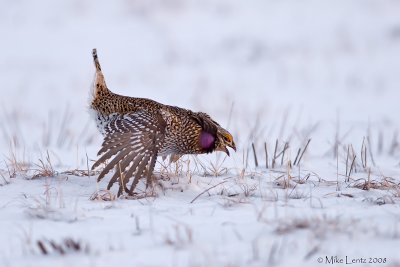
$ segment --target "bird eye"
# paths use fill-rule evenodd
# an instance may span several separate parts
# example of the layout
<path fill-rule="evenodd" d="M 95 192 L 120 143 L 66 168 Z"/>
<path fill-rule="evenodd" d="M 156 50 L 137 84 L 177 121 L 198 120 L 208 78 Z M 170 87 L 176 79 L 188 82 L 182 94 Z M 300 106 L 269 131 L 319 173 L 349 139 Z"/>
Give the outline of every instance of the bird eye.
<path fill-rule="evenodd" d="M 231 135 L 227 134 L 225 135 L 223 135 L 223 137 L 224 141 L 228 142 L 232 142 L 232 138 L 233 139 Z"/>

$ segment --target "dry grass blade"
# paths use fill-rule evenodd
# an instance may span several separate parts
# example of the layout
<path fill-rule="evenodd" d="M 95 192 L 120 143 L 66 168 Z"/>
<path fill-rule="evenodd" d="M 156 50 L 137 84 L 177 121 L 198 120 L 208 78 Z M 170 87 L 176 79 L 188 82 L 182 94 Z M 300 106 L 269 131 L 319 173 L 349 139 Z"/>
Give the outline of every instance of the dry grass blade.
<path fill-rule="evenodd" d="M 367 149 L 366 145 L 365 138 L 364 136 L 362 143 L 361 150 L 361 160 L 363 168 L 366 169 L 367 167 Z"/>
<path fill-rule="evenodd" d="M 347 149 L 346 160 L 346 170 L 345 177 L 349 177 L 348 172 L 348 166 L 350 155 L 350 144 Z"/>
<path fill-rule="evenodd" d="M 29 171 L 30 164 L 25 162 L 24 160 L 20 160 L 17 154 L 16 150 L 15 145 L 11 145 L 10 151 L 10 155 L 8 156 L 4 162 L 9 174 L 10 179 L 11 178 L 15 178 L 18 174 L 22 173 L 25 174 Z"/>
<path fill-rule="evenodd" d="M 375 180 L 371 180 L 371 174 L 369 171 L 367 179 L 359 179 L 357 180 L 352 184 L 349 186 L 352 187 L 358 188 L 364 190 L 376 189 L 381 190 L 391 190 L 395 192 L 399 191 L 400 189 L 400 184 L 396 183 L 394 180 L 387 177 L 383 178 L 381 181 Z"/>
<path fill-rule="evenodd" d="M 227 182 L 226 180 L 224 181 L 223 181 L 205 190 L 199 194 L 190 202 L 191 204 L 195 202 L 200 196 L 214 188 L 218 186 Z"/>
<path fill-rule="evenodd" d="M 310 140 L 309 138 L 301 154 L 297 163 L 297 166 L 299 166 L 304 154 L 306 151 L 311 141 L 311 137 Z"/>
<path fill-rule="evenodd" d="M 70 109 L 68 104 L 65 109 L 63 117 L 60 125 L 59 132 L 56 143 L 58 144 L 56 145 L 60 148 L 65 144 L 68 139 L 68 132 L 67 125 L 70 123 L 72 116 L 71 112 L 70 114 Z"/>
<path fill-rule="evenodd" d="M 277 138 L 276 141 L 274 151 L 274 155 L 272 161 L 272 169 L 274 169 L 275 165 L 275 161 L 277 157 L 276 152 L 277 154 L 278 140 Z"/>
<path fill-rule="evenodd" d="M 252 143 L 252 148 L 255 162 L 255 166 L 258 167 L 258 163 L 257 156 L 254 143 Z"/>
<path fill-rule="evenodd" d="M 4 182 L 5 183 L 0 183 L 0 186 L 6 185 L 10 183 L 11 182 L 7 180 L 5 176 L 1 173 L 1 172 L 0 170 L 0 175 L 2 178 Z"/>
<path fill-rule="evenodd" d="M 392 157 L 394 155 L 399 146 L 399 144 L 397 140 L 398 136 L 398 132 L 396 130 L 393 135 L 392 141 L 390 146 L 389 153 Z"/>
<path fill-rule="evenodd" d="M 212 162 L 210 162 L 211 167 L 208 167 L 208 170 L 212 173 L 214 177 L 217 177 L 225 174 L 229 171 L 228 170 L 225 166 L 224 168 L 223 165 L 227 157 L 226 155 L 221 162 L 218 162 L 218 161 L 214 163 Z"/>
<path fill-rule="evenodd" d="M 355 165 L 356 155 L 353 155 L 352 163 L 351 163 L 349 171 L 347 178 L 347 182 L 351 181 L 350 180 L 350 178 L 353 168 L 354 170 Z"/>
<path fill-rule="evenodd" d="M 296 155 L 295 160 L 294 159 L 293 165 L 296 166 L 297 161 L 301 151 L 301 148 L 299 148 Z"/>
<path fill-rule="evenodd" d="M 45 160 L 39 159 L 39 163 L 37 164 L 33 164 L 38 168 L 34 169 L 33 169 L 35 172 L 35 174 L 30 178 L 33 179 L 41 177 L 53 177 L 57 175 L 57 174 L 52 165 L 48 150 L 47 152 L 46 150 L 46 156 Z"/>
<path fill-rule="evenodd" d="M 280 154 L 281 154 L 281 167 L 283 164 L 284 156 L 286 151 L 289 147 L 289 145 L 287 141 L 284 146 L 284 148 Z"/>
<path fill-rule="evenodd" d="M 38 239 L 37 244 L 42 254 L 47 255 L 48 253 L 48 252 L 44 244 L 40 239 L 39 241 Z"/>
<path fill-rule="evenodd" d="M 376 166 L 375 160 L 373 155 L 371 147 L 372 147 L 371 144 L 370 138 L 371 137 L 367 136 L 367 142 L 370 149 L 368 150 L 372 164 L 374 165 L 372 166 Z"/>

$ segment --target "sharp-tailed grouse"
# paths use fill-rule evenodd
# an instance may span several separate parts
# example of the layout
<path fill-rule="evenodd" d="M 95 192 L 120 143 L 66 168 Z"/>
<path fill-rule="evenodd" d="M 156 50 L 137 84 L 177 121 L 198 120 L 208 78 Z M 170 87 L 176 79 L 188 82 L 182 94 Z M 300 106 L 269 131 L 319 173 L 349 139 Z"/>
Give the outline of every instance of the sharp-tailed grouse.
<path fill-rule="evenodd" d="M 229 155 L 228 146 L 236 150 L 232 135 L 205 113 L 192 111 L 174 106 L 165 105 L 149 99 L 129 97 L 116 94 L 112 92 L 107 88 L 95 48 L 93 50 L 93 56 L 96 72 L 93 88 L 90 109 L 94 116 L 99 130 L 104 136 L 102 147 L 98 153 L 100 157 L 91 168 L 93 169 L 108 161 L 98 177 L 98 182 L 111 170 L 116 169 L 108 185 L 108 190 L 117 180 L 120 186 L 119 195 L 124 191 L 132 195 L 140 177 L 147 177 L 147 186 L 151 183 L 152 173 L 158 156 L 165 156 L 170 155 L 172 160 L 176 160 L 184 154 L 197 154 L 210 153 L 214 151 L 223 151 Z M 131 177 L 134 178 L 128 190 L 128 184 Z"/>

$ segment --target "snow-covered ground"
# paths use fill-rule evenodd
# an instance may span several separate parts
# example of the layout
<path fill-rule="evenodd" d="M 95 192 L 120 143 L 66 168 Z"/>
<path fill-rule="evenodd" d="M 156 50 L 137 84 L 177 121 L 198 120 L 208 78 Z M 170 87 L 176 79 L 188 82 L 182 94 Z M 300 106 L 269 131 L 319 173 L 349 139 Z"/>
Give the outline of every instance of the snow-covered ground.
<path fill-rule="evenodd" d="M 0 266 L 282 266 L 341 266 L 356 261 L 352 266 L 400 266 L 400 146 L 399 142 L 400 56 L 400 2 L 395 0 L 355 0 L 347 1 L 201 0 L 98 1 L 2 0 L 0 11 L 0 218 Z M 107 179 L 97 184 L 95 174 L 86 175 L 102 141 L 87 113 L 89 90 L 94 73 L 90 49 L 97 48 L 108 86 L 116 93 L 154 99 L 160 102 L 206 112 L 232 132 L 239 150 L 229 158 L 219 154 L 183 158 L 177 165 L 159 162 L 156 167 L 159 184 L 153 193 L 138 199 L 115 199 L 116 188 L 106 193 Z M 309 138 L 311 140 L 299 164 L 293 164 L 300 148 L 302 154 Z M 271 166 L 277 139 L 275 167 Z M 255 166 L 253 143 L 259 166 Z M 269 158 L 266 166 L 265 143 Z"/>

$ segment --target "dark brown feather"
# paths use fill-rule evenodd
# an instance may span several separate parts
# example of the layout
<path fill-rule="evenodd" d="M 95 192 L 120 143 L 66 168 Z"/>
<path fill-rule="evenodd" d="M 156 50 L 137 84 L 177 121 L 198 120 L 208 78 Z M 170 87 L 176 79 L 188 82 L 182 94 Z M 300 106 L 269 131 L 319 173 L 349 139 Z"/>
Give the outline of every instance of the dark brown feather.
<path fill-rule="evenodd" d="M 108 125 L 106 130 L 107 134 L 104 140 L 102 147 L 99 152 L 100 158 L 94 164 L 92 168 L 95 168 L 106 161 L 112 158 L 111 162 L 107 164 L 98 177 L 98 182 L 110 171 L 115 167 L 116 171 L 110 181 L 108 187 L 109 188 L 122 176 L 126 179 L 122 183 L 126 189 L 126 185 L 131 176 L 135 173 L 135 179 L 130 191 L 132 194 L 134 187 L 146 168 L 149 168 L 149 172 L 152 172 L 154 167 L 157 156 L 165 135 L 165 122 L 161 121 L 162 117 L 158 114 L 151 114 L 141 110 L 136 112 L 115 116 Z"/>

